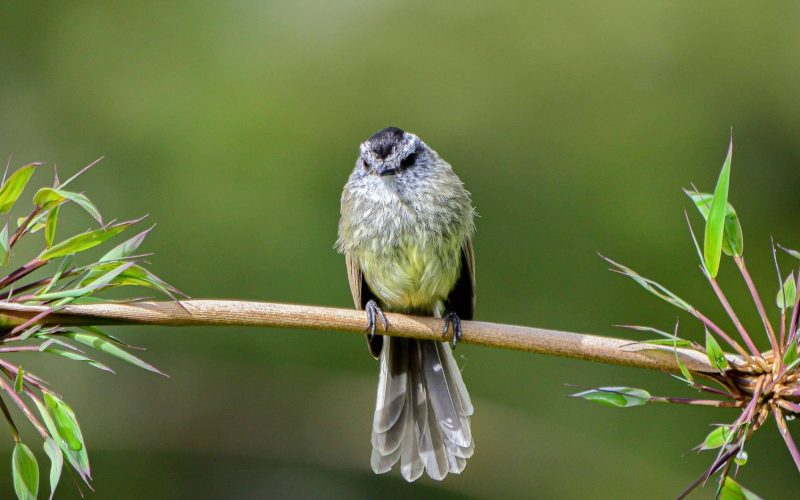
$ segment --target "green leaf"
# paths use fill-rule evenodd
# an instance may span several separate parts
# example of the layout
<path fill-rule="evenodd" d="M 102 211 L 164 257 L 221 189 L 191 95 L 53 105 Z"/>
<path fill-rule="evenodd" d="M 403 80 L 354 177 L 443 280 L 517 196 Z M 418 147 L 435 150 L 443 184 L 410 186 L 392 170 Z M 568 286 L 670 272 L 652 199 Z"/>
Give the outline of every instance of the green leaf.
<path fill-rule="evenodd" d="M 0 231 L 0 265 L 7 265 L 10 260 L 11 253 L 10 250 L 9 243 L 8 224 L 6 223 L 2 231 Z"/>
<path fill-rule="evenodd" d="M 43 392 L 45 404 L 53 420 L 59 435 L 66 443 L 70 450 L 77 451 L 84 449 L 83 439 L 74 413 L 67 404 L 49 392 Z"/>
<path fill-rule="evenodd" d="M 694 384 L 694 379 L 690 371 L 681 360 L 678 354 L 677 349 L 678 345 L 677 328 L 676 324 L 675 332 L 675 336 L 673 340 L 673 351 L 676 362 L 682 375 L 686 381 L 690 384 Z"/>
<path fill-rule="evenodd" d="M 762 500 L 760 496 L 745 488 L 734 480 L 729 477 L 726 477 L 718 496 L 719 500 Z"/>
<path fill-rule="evenodd" d="M 712 365 L 721 372 L 723 372 L 727 369 L 729 365 L 724 353 L 719 344 L 710 332 L 706 331 L 706 350 L 708 358 Z"/>
<path fill-rule="evenodd" d="M 153 366 L 128 352 L 122 348 L 115 342 L 107 337 L 93 332 L 83 331 L 85 332 L 67 332 L 62 335 L 75 341 L 86 345 L 139 367 L 158 374 L 165 375 L 165 374 Z"/>
<path fill-rule="evenodd" d="M 34 197 L 34 203 L 44 209 L 57 206 L 67 200 L 72 201 L 84 209 L 99 223 L 103 223 L 101 214 L 94 204 L 83 194 L 52 188 L 41 188 Z"/>
<path fill-rule="evenodd" d="M 623 387 L 600 387 L 602 388 L 593 389 L 574 394 L 571 396 L 582 398 L 612 407 L 628 407 L 641 406 L 648 402 L 651 396 L 648 392 L 642 389 Z"/>
<path fill-rule="evenodd" d="M 20 393 L 24 392 L 23 391 L 24 375 L 24 371 L 21 365 L 19 365 L 14 384 L 15 388 L 15 392 Z"/>
<path fill-rule="evenodd" d="M 59 207 L 56 206 L 50 210 L 48 214 L 45 230 L 45 238 L 46 248 L 51 248 L 54 240 L 57 224 L 59 211 Z"/>
<path fill-rule="evenodd" d="M 14 489 L 19 500 L 35 500 L 38 494 L 39 478 L 38 464 L 34 455 L 28 446 L 21 442 L 17 442 L 12 455 L 12 468 Z"/>
<path fill-rule="evenodd" d="M 59 446 L 73 468 L 87 484 L 91 474 L 87 452 L 85 446 L 81 445 L 81 449 L 76 451 L 71 448 L 64 436 L 60 434 L 59 427 L 56 423 L 56 417 L 49 408 L 52 404 L 61 413 L 71 417 L 74 427 L 70 432 L 74 439 L 76 434 L 80 443 L 83 443 L 83 438 L 73 412 L 65 403 L 49 392 L 43 391 L 45 398 L 44 403 L 37 398 L 32 398 L 38 409 L 44 423 L 52 437 Z M 48 400 L 55 400 L 56 403 L 48 403 Z"/>
<path fill-rule="evenodd" d="M 55 245 L 41 253 L 38 258 L 41 260 L 50 260 L 89 249 L 101 244 L 109 239 L 125 230 L 137 221 L 123 222 L 110 227 L 86 232 L 72 237 Z"/>
<path fill-rule="evenodd" d="M 108 285 L 120 274 L 133 265 L 133 263 L 128 263 L 111 270 L 88 285 L 76 288 L 54 292 L 43 293 L 36 296 L 38 300 L 49 301 L 59 299 L 74 298 L 89 294 Z"/>
<path fill-rule="evenodd" d="M 784 311 L 793 307 L 797 297 L 797 291 L 796 284 L 793 273 L 791 273 L 784 282 L 776 297 L 776 301 L 778 308 Z"/>
<path fill-rule="evenodd" d="M 704 244 L 704 259 L 706 270 L 713 279 L 717 276 L 720 262 L 725 225 L 725 217 L 728 197 L 732 150 L 732 138 L 731 138 L 727 155 L 717 182 L 706 224 Z"/>
<path fill-rule="evenodd" d="M 673 340 L 671 339 L 651 339 L 649 340 L 641 341 L 641 343 L 656 345 L 664 345 L 676 347 L 689 348 L 693 345 L 691 341 L 682 339 Z"/>
<path fill-rule="evenodd" d="M 37 232 L 45 227 L 45 223 L 40 222 L 46 214 L 42 213 L 44 214 L 40 214 L 33 219 L 28 222 L 27 226 L 27 230 L 32 234 Z M 28 217 L 21 217 L 17 219 L 17 227 L 22 227 Z"/>
<path fill-rule="evenodd" d="M 58 355 L 72 360 L 84 362 L 94 367 L 107 372 L 114 373 L 112 369 L 104 364 L 81 354 L 77 352 L 48 346 L 41 350 L 45 352 Z"/>
<path fill-rule="evenodd" d="M 727 444 L 733 436 L 733 433 L 728 426 L 721 426 L 717 427 L 707 435 L 700 447 L 701 450 L 706 450 L 717 449 Z"/>
<path fill-rule="evenodd" d="M 784 354 L 784 365 L 788 367 L 794 363 L 798 360 L 798 350 L 797 341 L 793 339 L 789 344 L 788 348 Z"/>
<path fill-rule="evenodd" d="M 779 245 L 782 250 L 791 256 L 797 259 L 800 259 L 800 253 L 796 250 L 786 248 Z"/>
<path fill-rule="evenodd" d="M 4 214 L 10 211 L 22 193 L 35 170 L 41 163 L 34 163 L 22 167 L 13 173 L 0 188 L 0 213 Z"/>
<path fill-rule="evenodd" d="M 694 311 L 691 305 L 665 287 L 654 281 L 640 275 L 630 268 L 605 257 L 600 256 L 610 264 L 616 268 L 611 270 L 624 275 L 632 279 L 650 293 L 667 302 L 679 308 L 688 312 Z"/>
<path fill-rule="evenodd" d="M 725 254 L 731 256 L 740 256 L 743 252 L 743 234 L 740 221 L 734 207 L 728 202 L 725 210 L 724 237 L 722 243 L 722 249 Z M 707 220 L 713 197 L 713 195 L 706 193 L 700 193 L 696 191 L 684 189 L 684 191 L 692 200 L 705 220 Z"/>
<path fill-rule="evenodd" d="M 43 444 L 44 449 L 49 458 L 51 463 L 50 474 L 49 474 L 51 494 L 50 495 L 50 499 L 52 499 L 56 490 L 57 486 L 59 482 L 63 467 L 63 455 L 61 450 L 56 442 L 51 437 L 47 437 Z"/>
<path fill-rule="evenodd" d="M 151 226 L 151 227 L 115 247 L 98 260 L 99 263 L 113 261 L 125 258 L 131 256 L 138 248 L 148 234 L 155 226 Z"/>

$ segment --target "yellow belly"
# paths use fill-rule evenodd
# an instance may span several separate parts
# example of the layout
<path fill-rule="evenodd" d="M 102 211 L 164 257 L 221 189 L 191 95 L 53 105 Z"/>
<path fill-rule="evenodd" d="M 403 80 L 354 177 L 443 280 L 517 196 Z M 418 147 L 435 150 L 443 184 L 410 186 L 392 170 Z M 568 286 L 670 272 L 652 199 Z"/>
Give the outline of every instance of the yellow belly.
<path fill-rule="evenodd" d="M 435 313 L 452 289 L 460 270 L 460 245 L 449 245 L 445 247 L 431 248 L 409 243 L 405 243 L 390 249 L 384 249 L 376 253 L 364 251 L 359 258 L 366 282 L 386 309 L 401 312 Z"/>

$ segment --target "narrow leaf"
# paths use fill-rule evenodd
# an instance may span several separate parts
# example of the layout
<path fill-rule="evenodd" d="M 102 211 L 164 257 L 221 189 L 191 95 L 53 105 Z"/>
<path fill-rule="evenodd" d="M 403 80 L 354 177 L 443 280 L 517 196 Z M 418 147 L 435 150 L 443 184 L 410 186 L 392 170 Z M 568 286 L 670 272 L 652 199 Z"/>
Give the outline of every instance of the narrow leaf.
<path fill-rule="evenodd" d="M 74 413 L 67 404 L 49 392 L 44 392 L 44 401 L 56 427 L 58 435 L 62 437 L 71 451 L 78 451 L 84 448 L 82 436 Z"/>
<path fill-rule="evenodd" d="M 66 332 L 63 335 L 85 345 L 92 347 L 97 350 L 118 358 L 129 363 L 152 372 L 164 375 L 165 374 L 153 366 L 128 352 L 115 343 L 100 335 L 90 332 L 83 332 Z"/>
<path fill-rule="evenodd" d="M 796 250 L 791 249 L 778 245 L 781 249 L 789 255 L 797 259 L 800 259 L 800 252 Z"/>
<path fill-rule="evenodd" d="M 706 330 L 706 351 L 709 360 L 714 367 L 721 372 L 724 372 L 729 366 L 728 362 L 723 351 L 718 343 L 711 333 Z"/>
<path fill-rule="evenodd" d="M 724 235 L 722 243 L 722 249 L 725 254 L 731 256 L 740 256 L 743 252 L 743 234 L 740 221 L 734 207 L 729 203 L 727 203 L 725 212 Z M 692 200 L 703 218 L 707 220 L 710 209 L 712 203 L 713 195 L 706 193 L 702 193 L 692 190 L 683 189 L 684 191 Z"/>
<path fill-rule="evenodd" d="M 52 188 L 41 188 L 34 197 L 34 203 L 43 208 L 47 208 L 56 206 L 68 200 L 77 204 L 93 217 L 96 221 L 102 224 L 102 217 L 99 211 L 93 203 L 83 194 Z"/>
<path fill-rule="evenodd" d="M 679 356 L 677 351 L 678 343 L 678 339 L 677 335 L 678 331 L 678 325 L 677 322 L 674 330 L 673 349 L 675 359 L 681 373 L 685 380 L 690 384 L 694 384 L 694 379 L 690 371 L 681 360 Z"/>
<path fill-rule="evenodd" d="M 120 274 L 134 264 L 130 262 L 111 270 L 88 285 L 76 288 L 54 292 L 43 293 L 36 296 L 38 300 L 48 301 L 52 300 L 78 297 L 92 293 L 108 285 Z"/>
<path fill-rule="evenodd" d="M 68 445 L 64 437 L 60 435 L 54 417 L 50 412 L 46 404 L 37 398 L 31 397 L 39 411 L 43 421 L 51 436 L 59 446 L 73 468 L 88 485 L 91 474 L 88 459 L 85 447 L 78 451 L 72 450 Z M 46 400 L 48 395 L 52 398 L 58 399 L 53 395 L 45 392 Z M 77 427 L 77 420 L 75 424 Z"/>
<path fill-rule="evenodd" d="M 784 366 L 790 366 L 798 360 L 798 349 L 797 342 L 794 338 L 789 344 L 787 349 L 784 355 Z"/>
<path fill-rule="evenodd" d="M 24 375 L 24 371 L 21 365 L 19 365 L 14 384 L 15 388 L 15 392 L 20 393 L 24 392 L 23 391 Z"/>
<path fill-rule="evenodd" d="M 714 192 L 712 203 L 706 223 L 704 246 L 704 260 L 706 269 L 712 278 L 717 276 L 720 262 L 725 225 L 725 217 L 728 197 L 732 150 L 732 140 L 731 138 L 727 155 Z"/>
<path fill-rule="evenodd" d="M 21 442 L 17 442 L 12 455 L 12 468 L 14 489 L 19 500 L 35 500 L 38 494 L 39 480 L 39 475 L 38 464 L 34 455 L 28 446 Z"/>
<path fill-rule="evenodd" d="M 39 163 L 34 163 L 22 167 L 13 173 L 0 188 L 0 213 L 6 214 L 11 210 L 26 186 Z"/>
<path fill-rule="evenodd" d="M 155 226 L 152 226 L 126 241 L 116 246 L 102 257 L 100 258 L 98 262 L 105 262 L 117 260 L 130 256 L 135 252 L 144 240 L 147 235 Z"/>
<path fill-rule="evenodd" d="M 74 236 L 51 247 L 38 256 L 40 260 L 50 260 L 89 249 L 101 244 L 116 235 L 130 227 L 136 221 L 129 221 L 106 228 L 90 231 Z"/>
<path fill-rule="evenodd" d="M 792 272 L 784 282 L 776 297 L 776 301 L 778 308 L 784 311 L 793 307 L 797 297 L 796 281 Z"/>
<path fill-rule="evenodd" d="M 719 500 L 763 500 L 760 496 L 745 488 L 730 477 L 726 477 L 718 496 Z"/>
<path fill-rule="evenodd" d="M 51 248 L 54 240 L 57 224 L 59 211 L 59 207 L 56 206 L 50 210 L 48 214 L 45 230 L 45 236 L 46 248 Z"/>
<path fill-rule="evenodd" d="M 52 499 L 54 495 L 59 482 L 63 467 L 63 455 L 61 450 L 56 442 L 51 437 L 47 437 L 44 442 L 43 447 L 50 460 L 51 464 L 49 477 L 50 483 L 50 499 Z"/>
<path fill-rule="evenodd" d="M 3 228 L 0 232 L 0 265 L 6 265 L 10 260 L 9 234 L 8 233 L 8 224 L 6 223 Z"/>
<path fill-rule="evenodd" d="M 648 392 L 642 389 L 623 387 L 600 387 L 602 388 L 593 389 L 574 394 L 571 396 L 582 398 L 612 407 L 628 407 L 641 406 L 648 402 L 651 396 Z"/>
<path fill-rule="evenodd" d="M 84 362 L 94 367 L 107 372 L 114 373 L 112 369 L 106 365 L 84 355 L 80 353 L 53 347 L 46 347 L 41 351 L 58 355 L 72 360 Z"/>
<path fill-rule="evenodd" d="M 704 440 L 700 447 L 701 450 L 706 450 L 717 449 L 727 444 L 733 436 L 733 433 L 728 426 L 719 426 L 709 433 Z"/>

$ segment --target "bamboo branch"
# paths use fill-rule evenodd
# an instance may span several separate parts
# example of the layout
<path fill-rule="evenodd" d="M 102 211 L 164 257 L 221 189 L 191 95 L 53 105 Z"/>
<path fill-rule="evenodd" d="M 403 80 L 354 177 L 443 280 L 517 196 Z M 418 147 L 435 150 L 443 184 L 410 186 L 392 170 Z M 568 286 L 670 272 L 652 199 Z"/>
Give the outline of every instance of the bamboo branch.
<path fill-rule="evenodd" d="M 80 326 L 105 325 L 218 326 L 253 326 L 277 328 L 299 328 L 364 334 L 366 319 L 363 311 L 324 307 L 274 303 L 219 300 L 187 300 L 180 303 L 167 301 L 159 302 L 115 303 L 67 306 L 41 319 L 44 325 Z M 689 370 L 701 373 L 712 373 L 716 372 L 704 353 L 688 349 L 639 343 L 631 340 L 528 327 L 473 321 L 462 321 L 463 343 L 516 350 L 605 363 L 680 373 L 676 355 Z M 430 340 L 444 340 L 451 335 L 443 336 L 443 320 L 435 318 L 386 313 L 389 323 L 388 335 Z M 5 302 L 0 304 L 0 324 L 10 327 L 20 325 L 46 310 L 46 306 L 28 306 Z M 735 366 L 741 364 L 740 358 L 729 355 L 729 361 Z"/>

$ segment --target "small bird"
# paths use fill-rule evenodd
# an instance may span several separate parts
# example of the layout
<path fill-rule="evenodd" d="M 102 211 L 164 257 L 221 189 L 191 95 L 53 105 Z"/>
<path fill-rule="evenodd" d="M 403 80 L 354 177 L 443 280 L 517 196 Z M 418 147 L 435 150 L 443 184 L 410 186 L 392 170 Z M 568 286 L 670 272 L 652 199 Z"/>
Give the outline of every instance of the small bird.
<path fill-rule="evenodd" d="M 388 331 L 389 325 L 383 311 L 440 317 L 445 320 L 443 339 L 452 324 L 453 349 L 461 336 L 461 319 L 472 319 L 475 300 L 475 268 L 472 244 L 474 211 L 469 194 L 449 164 L 414 134 L 391 126 L 379 131 L 361 144 L 355 167 L 343 190 L 336 248 L 345 255 L 350 288 L 356 308 L 366 312 L 369 350 L 373 356 L 380 359 L 380 374 L 372 433 L 371 465 L 375 473 L 386 473 L 399 461 L 402 477 L 412 482 L 425 472 L 433 479 L 442 481 L 448 473 L 461 473 L 475 448 L 469 424 L 473 408 L 459 369 L 447 342 L 376 336 L 377 320 Z"/>

